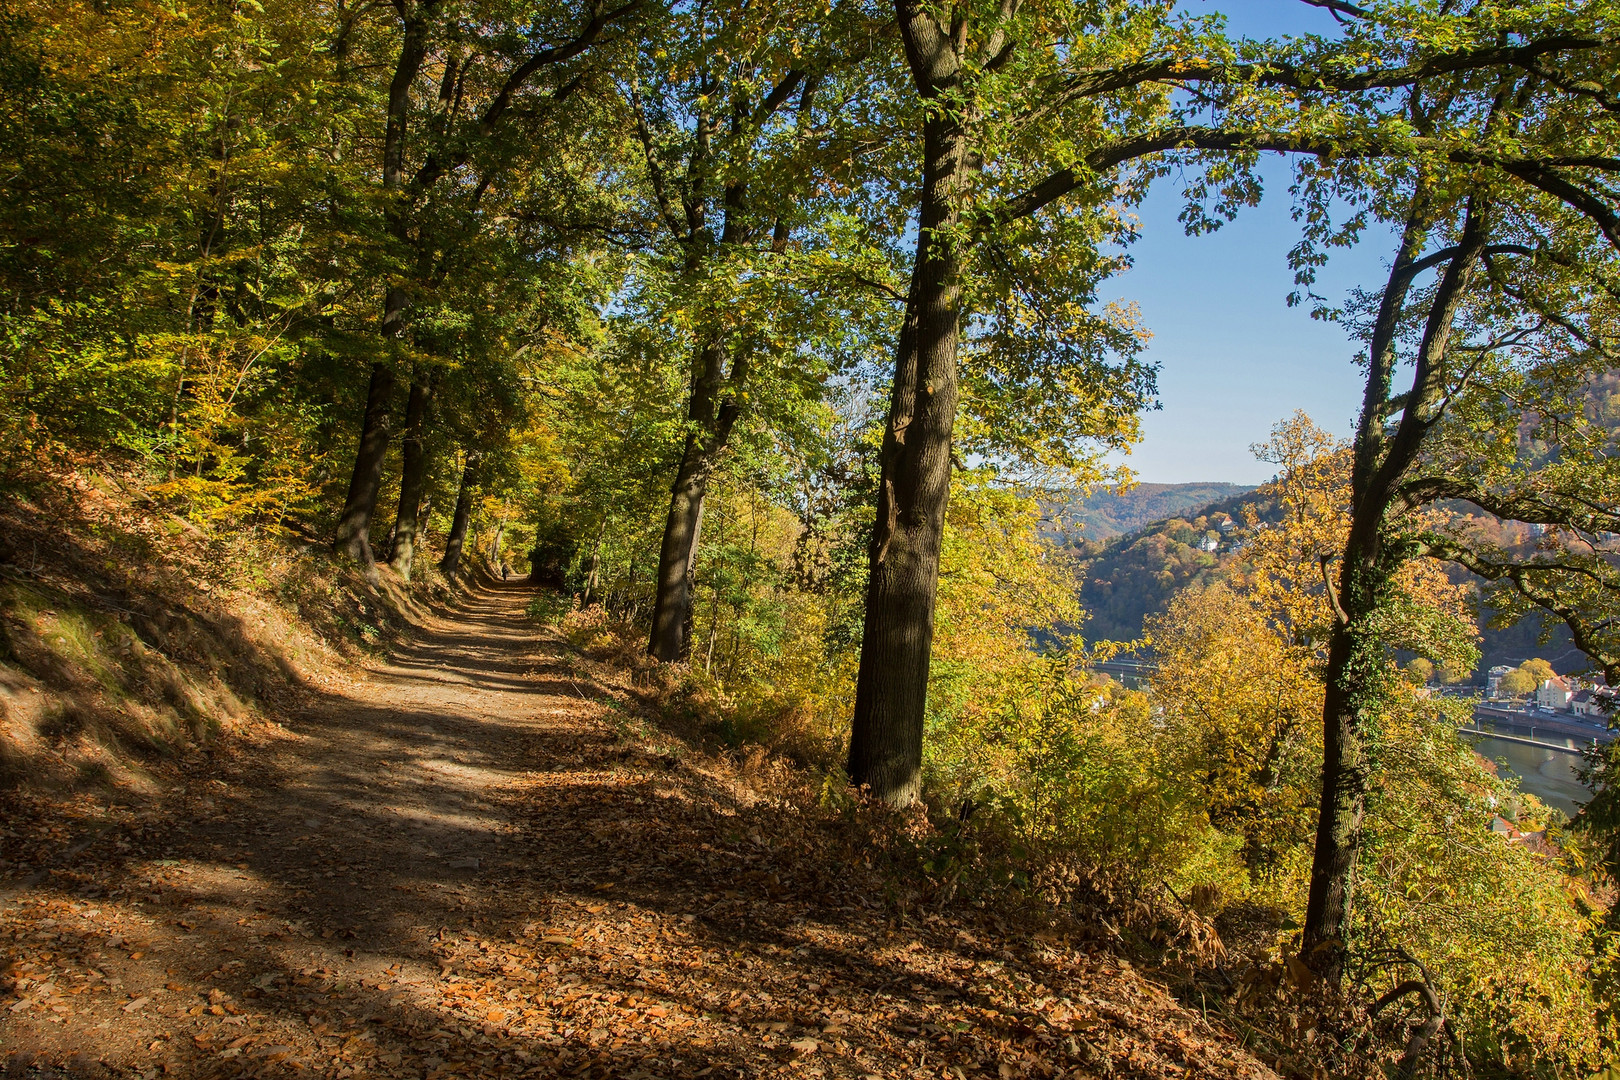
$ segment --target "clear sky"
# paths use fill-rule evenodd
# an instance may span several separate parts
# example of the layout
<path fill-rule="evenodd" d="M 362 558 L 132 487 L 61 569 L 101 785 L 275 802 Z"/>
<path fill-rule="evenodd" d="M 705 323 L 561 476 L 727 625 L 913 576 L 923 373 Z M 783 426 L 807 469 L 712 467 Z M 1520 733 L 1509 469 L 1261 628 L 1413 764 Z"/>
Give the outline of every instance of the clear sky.
<path fill-rule="evenodd" d="M 1293 287 L 1286 253 L 1298 240 L 1298 226 L 1290 218 L 1289 167 L 1280 157 L 1267 164 L 1267 199 L 1212 235 L 1186 237 L 1178 220 L 1181 187 L 1173 176 L 1165 178 L 1142 210 L 1143 236 L 1132 248 L 1136 267 L 1104 288 L 1104 297 L 1138 301 L 1153 336 L 1147 357 L 1160 364 L 1160 410 L 1144 415 L 1144 438 L 1127 460 L 1142 481 L 1259 483 L 1271 477 L 1272 467 L 1253 459 L 1249 445 L 1264 440 L 1273 424 L 1301 408 L 1327 430 L 1348 436 L 1354 423 L 1359 395 L 1356 345 L 1339 326 L 1312 320 L 1306 307 L 1288 308 L 1284 300 Z M 1227 13 L 1231 32 L 1255 37 L 1304 32 L 1333 33 L 1334 22 L 1327 13 L 1294 0 L 1184 0 L 1185 11 Z M 1391 253 L 1391 242 L 1383 233 L 1369 233 L 1356 250 L 1337 253 L 1319 277 L 1315 290 L 1337 304 L 1351 288 L 1378 286 Z"/>

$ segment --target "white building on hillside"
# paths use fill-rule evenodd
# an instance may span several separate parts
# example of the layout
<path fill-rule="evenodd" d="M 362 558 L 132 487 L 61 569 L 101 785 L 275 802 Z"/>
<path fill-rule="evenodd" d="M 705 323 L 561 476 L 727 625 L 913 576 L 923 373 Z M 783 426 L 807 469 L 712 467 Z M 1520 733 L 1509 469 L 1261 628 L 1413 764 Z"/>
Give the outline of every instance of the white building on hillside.
<path fill-rule="evenodd" d="M 1542 681 L 1536 692 L 1536 704 L 1543 708 L 1561 710 L 1568 709 L 1576 691 L 1572 683 L 1561 677 L 1555 676 Z"/>
<path fill-rule="evenodd" d="M 1498 665 L 1489 669 L 1487 676 L 1487 698 L 1498 698 L 1501 679 L 1514 669 L 1508 665 Z"/>

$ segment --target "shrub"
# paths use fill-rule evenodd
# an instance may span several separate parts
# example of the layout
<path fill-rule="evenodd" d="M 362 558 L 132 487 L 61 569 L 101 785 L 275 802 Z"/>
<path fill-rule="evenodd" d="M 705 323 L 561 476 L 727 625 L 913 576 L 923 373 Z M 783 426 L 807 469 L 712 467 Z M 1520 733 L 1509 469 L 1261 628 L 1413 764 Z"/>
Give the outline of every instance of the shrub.
<path fill-rule="evenodd" d="M 1241 843 L 1212 829 L 1194 788 L 1175 772 L 1155 730 L 1145 695 L 1087 675 L 1061 656 L 1035 659 L 1005 685 L 990 707 L 971 711 L 931 734 L 928 766 L 930 791 L 959 817 L 975 814 L 984 844 L 1004 865 L 983 867 L 989 873 L 1024 885 L 1049 901 L 1101 900 L 1125 914 L 1134 909 L 1145 924 L 1165 917 L 1171 896 L 1228 892 L 1242 873 L 1236 854 Z"/>
<path fill-rule="evenodd" d="M 577 599 L 571 599 L 561 594 L 543 590 L 530 599 L 525 609 L 526 617 L 546 625 L 555 624 L 566 614 L 575 610 L 577 605 Z"/>

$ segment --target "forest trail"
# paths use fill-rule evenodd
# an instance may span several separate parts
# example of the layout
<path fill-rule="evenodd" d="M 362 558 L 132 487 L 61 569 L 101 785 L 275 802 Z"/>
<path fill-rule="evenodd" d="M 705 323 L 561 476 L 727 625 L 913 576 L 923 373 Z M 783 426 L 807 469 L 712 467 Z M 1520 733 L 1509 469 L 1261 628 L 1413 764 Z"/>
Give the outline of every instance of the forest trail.
<path fill-rule="evenodd" d="M 869 874 L 814 857 L 813 834 L 792 811 L 716 770 L 635 736 L 626 704 L 582 672 L 567 645 L 523 618 L 527 589 L 504 587 L 479 593 L 458 612 L 432 620 L 388 662 L 321 690 L 271 738 L 220 748 L 156 807 L 101 831 L 64 839 L 60 857 L 0 898 L 0 943 L 10 942 L 0 1033 L 6 1075 L 413 1077 L 489 1076 L 752 1077 L 1268 1076 L 1272 1073 L 1115 958 L 1034 941 L 996 941 L 986 916 L 895 918 Z"/>

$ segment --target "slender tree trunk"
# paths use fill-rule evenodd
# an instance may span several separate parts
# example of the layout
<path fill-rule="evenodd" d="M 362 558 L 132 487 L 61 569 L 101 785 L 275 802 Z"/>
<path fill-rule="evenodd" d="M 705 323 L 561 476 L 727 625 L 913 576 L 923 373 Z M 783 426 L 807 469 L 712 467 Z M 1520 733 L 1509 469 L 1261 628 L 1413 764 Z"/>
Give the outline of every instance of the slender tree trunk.
<path fill-rule="evenodd" d="M 334 549 L 359 561 L 369 577 L 375 577 L 375 562 L 369 535 L 389 439 L 388 405 L 394 386 L 394 373 L 384 361 L 373 362 L 366 412 L 349 491 L 336 532 Z M 389 230 L 397 239 L 408 242 L 401 196 L 404 174 L 406 129 L 410 87 L 426 56 L 428 39 L 427 16 L 430 4 L 402 18 L 403 37 L 390 86 L 383 145 L 383 181 Z M 392 285 L 386 292 L 380 335 L 391 348 L 403 334 L 408 295 L 403 289 Z"/>
<path fill-rule="evenodd" d="M 356 461 L 344 509 L 337 526 L 334 546 L 335 552 L 354 558 L 370 574 L 376 571 L 369 535 L 389 441 L 389 407 L 394 385 L 394 375 L 387 364 L 379 362 L 373 364 Z"/>
<path fill-rule="evenodd" d="M 707 641 L 704 668 L 706 674 L 712 673 L 712 663 L 714 650 L 717 639 L 718 627 L 718 613 L 719 605 L 717 596 L 711 618 L 711 625 Z"/>
<path fill-rule="evenodd" d="M 431 401 L 431 390 L 424 381 L 413 380 L 410 388 L 406 413 L 406 424 L 402 446 L 402 473 L 400 494 L 391 549 L 391 564 L 404 580 L 410 580 L 420 522 L 419 514 L 429 462 L 425 442 L 427 419 Z"/>
<path fill-rule="evenodd" d="M 1427 433 L 1440 421 L 1450 389 L 1448 346 L 1466 292 L 1488 236 L 1486 205 L 1470 203 L 1461 237 L 1431 296 L 1423 335 L 1414 358 L 1412 388 L 1398 403 L 1390 396 L 1397 357 L 1395 345 L 1416 255 L 1422 250 L 1426 233 L 1424 195 L 1420 188 L 1386 287 L 1370 344 L 1368 371 L 1352 469 L 1351 523 L 1333 601 L 1336 619 L 1329 645 L 1324 704 L 1324 752 L 1319 817 L 1303 937 L 1302 959 L 1331 983 L 1340 981 L 1350 924 L 1355 871 L 1360 852 L 1371 755 L 1366 744 L 1387 701 L 1388 650 L 1379 627 L 1397 589 L 1397 575 L 1410 556 L 1389 516 L 1401 486 L 1422 454 Z M 1400 421 L 1389 434 L 1385 419 L 1398 410 Z"/>
<path fill-rule="evenodd" d="M 500 564 L 502 543 L 504 535 L 504 530 L 508 515 L 509 498 L 503 498 L 501 513 L 494 534 L 490 549 L 490 561 L 493 566 L 498 568 Z"/>
<path fill-rule="evenodd" d="M 940 549 L 950 482 L 952 434 L 958 395 L 957 350 L 961 296 L 960 258 L 948 233 L 957 224 L 956 187 L 963 170 L 965 142 L 961 128 L 946 115 L 926 122 L 924 181 L 918 245 L 905 317 L 897 347 L 894 382 L 882 447 L 877 517 L 869 551 L 869 575 L 848 769 L 850 780 L 891 805 L 908 805 L 919 793 L 924 722 Z"/>
<path fill-rule="evenodd" d="M 705 655 L 704 668 L 706 674 L 712 673 L 712 661 L 718 634 L 719 616 L 722 600 L 721 593 L 718 583 L 713 583 L 711 587 L 712 598 L 711 609 L 711 623 L 707 639 Z M 724 517 L 721 517 L 719 543 L 724 546 Z M 695 611 L 695 597 L 693 607 Z"/>
<path fill-rule="evenodd" d="M 715 465 L 726 446 L 741 406 L 738 399 L 719 400 L 726 381 L 724 348 L 718 341 L 707 342 L 698 350 L 688 416 L 696 428 L 687 438 L 671 494 L 657 572 L 654 614 L 647 653 L 662 662 L 684 661 L 690 657 L 694 599 L 693 586 L 695 565 L 708 482 Z M 740 387 L 747 374 L 744 358 L 736 360 L 728 381 Z"/>
<path fill-rule="evenodd" d="M 447 538 L 445 551 L 440 563 L 440 572 L 451 581 L 455 581 L 459 572 L 461 558 L 469 523 L 475 480 L 476 453 L 469 453 L 464 467 L 450 532 Z"/>
<path fill-rule="evenodd" d="M 593 545 L 586 585 L 581 603 L 582 608 L 589 607 L 595 597 L 598 586 L 601 547 L 604 539 L 608 519 L 604 517 Z"/>
<path fill-rule="evenodd" d="M 1348 622 L 1336 623 L 1330 639 L 1323 716 L 1324 740 L 1320 803 L 1302 951 L 1307 964 L 1330 981 L 1337 981 L 1341 974 L 1343 948 L 1349 923 L 1354 872 L 1361 846 L 1370 761 L 1365 736 L 1369 719 L 1375 723 L 1382 695 L 1371 685 L 1369 676 L 1384 662 L 1382 645 L 1364 629 L 1394 577 L 1381 567 L 1376 551 L 1363 551 L 1342 569 L 1339 591 Z M 1376 546 L 1377 536 L 1365 537 Z"/>

